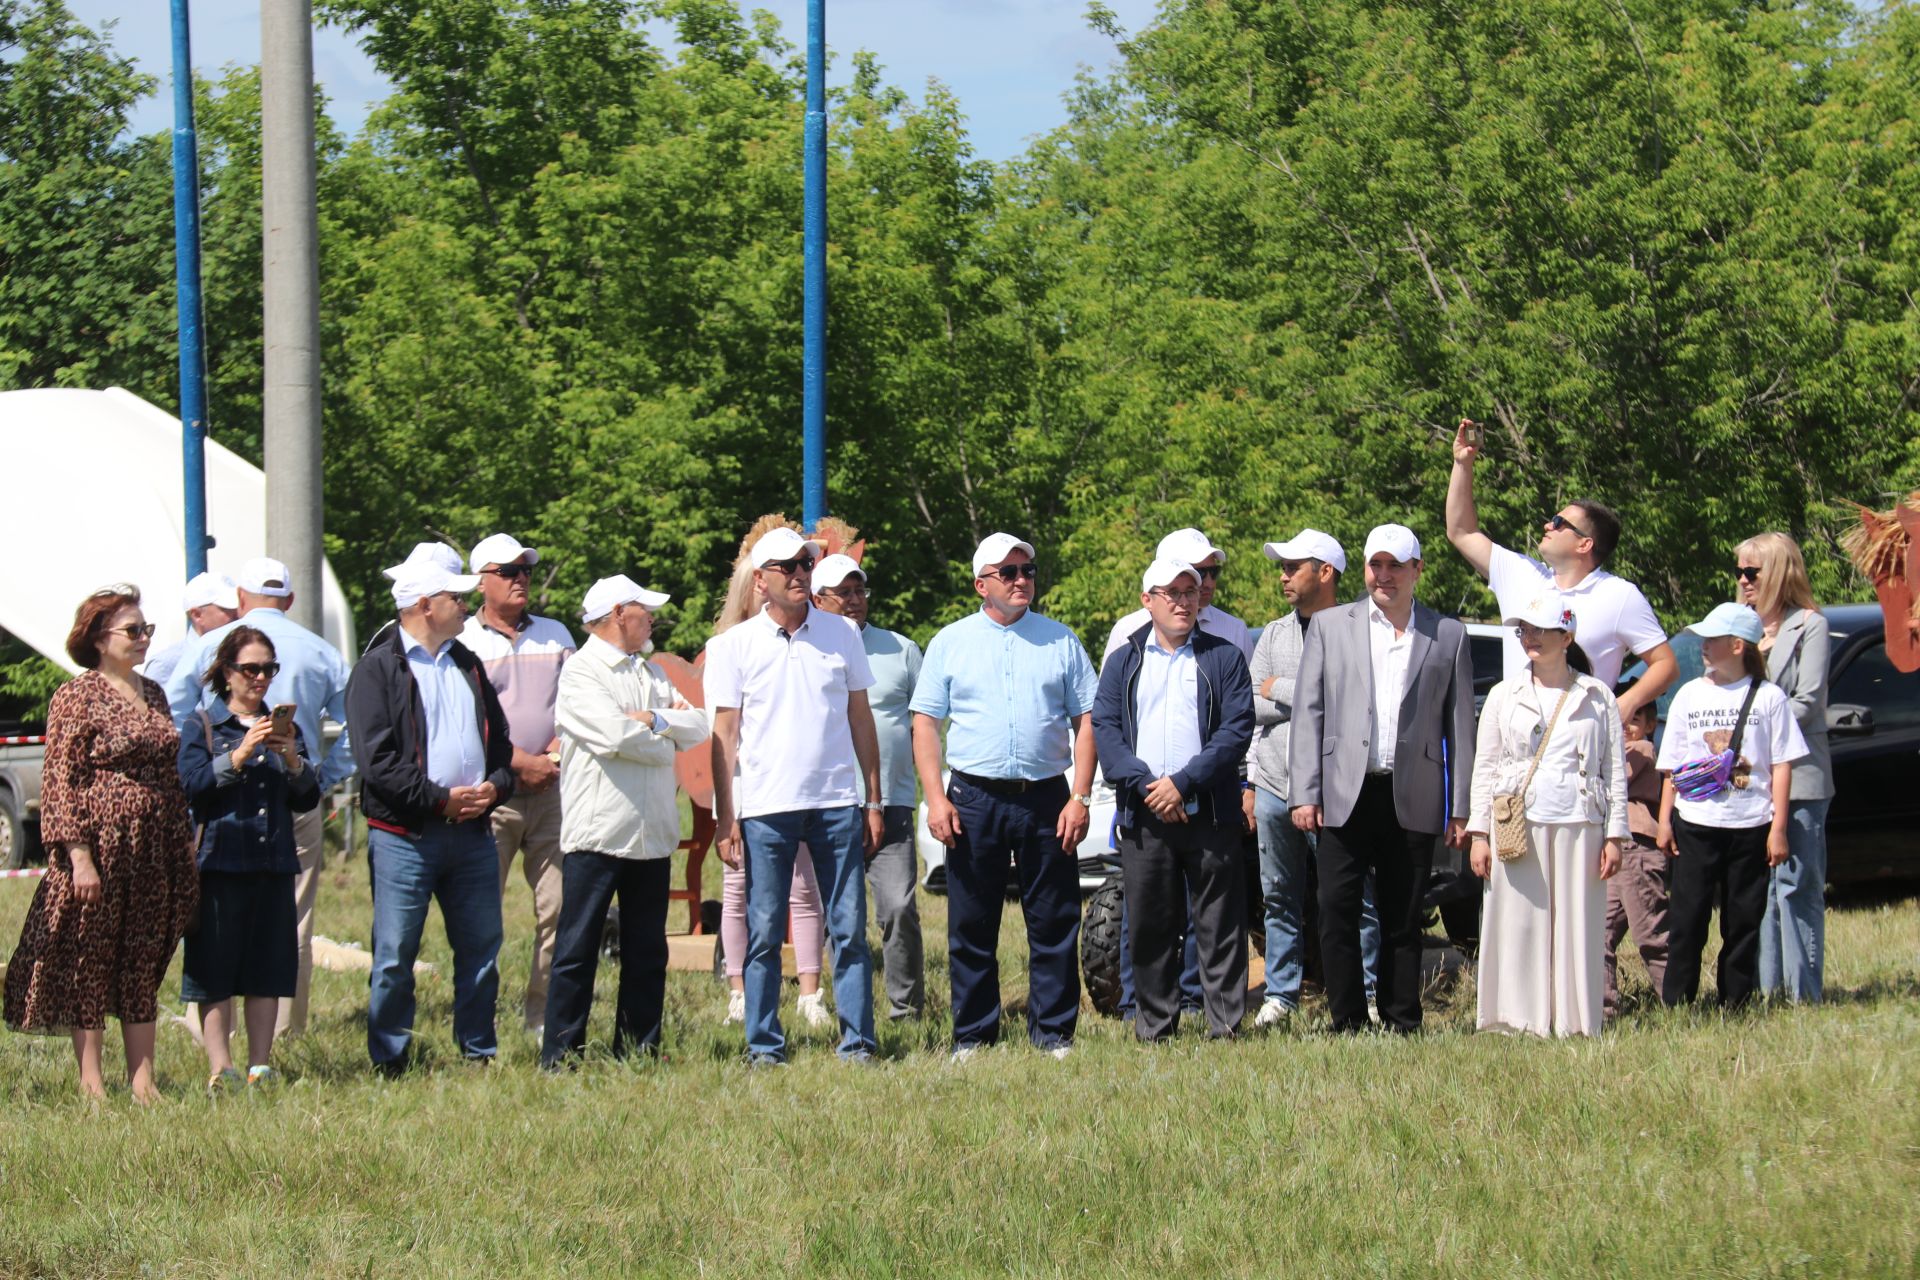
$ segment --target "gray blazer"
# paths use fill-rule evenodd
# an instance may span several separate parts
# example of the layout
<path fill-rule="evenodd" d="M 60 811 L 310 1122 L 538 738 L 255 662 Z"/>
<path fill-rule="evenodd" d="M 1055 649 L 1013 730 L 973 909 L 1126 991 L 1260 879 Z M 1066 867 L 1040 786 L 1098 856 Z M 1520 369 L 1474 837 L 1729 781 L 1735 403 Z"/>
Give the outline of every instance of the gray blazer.
<path fill-rule="evenodd" d="M 1324 825 L 1339 827 L 1350 821 L 1366 772 L 1374 726 L 1368 613 L 1370 602 L 1362 601 L 1321 611 L 1308 631 L 1296 682 L 1289 748 L 1290 806 L 1319 805 Z M 1396 813 L 1403 830 L 1440 834 L 1449 816 L 1468 816 L 1475 740 L 1474 695 L 1467 633 L 1461 621 L 1443 618 L 1416 602 L 1410 624 L 1413 632 L 1406 687 L 1399 713 L 1393 780 Z"/>
<path fill-rule="evenodd" d="M 1823 616 L 1815 610 L 1795 609 L 1786 615 L 1767 655 L 1768 677 L 1785 693 L 1810 753 L 1794 765 L 1791 777 L 1790 800 L 1819 800 L 1833 795 L 1831 757 L 1827 726 L 1829 659 L 1829 633 Z"/>

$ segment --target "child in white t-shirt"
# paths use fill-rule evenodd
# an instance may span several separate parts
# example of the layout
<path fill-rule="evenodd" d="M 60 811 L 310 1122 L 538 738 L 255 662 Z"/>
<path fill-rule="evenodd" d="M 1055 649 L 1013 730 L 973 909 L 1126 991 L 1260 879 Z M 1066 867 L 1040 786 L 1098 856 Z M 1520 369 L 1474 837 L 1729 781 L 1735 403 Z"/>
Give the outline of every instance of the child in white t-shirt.
<path fill-rule="evenodd" d="M 1683 686 L 1674 697 L 1656 764 L 1663 775 L 1658 842 L 1674 859 L 1670 886 L 1669 953 L 1661 998 L 1667 1005 L 1691 1002 L 1698 994 L 1700 962 L 1715 901 L 1720 899 L 1722 947 L 1718 964 L 1718 1001 L 1727 1007 L 1745 1002 L 1757 991 L 1759 930 L 1764 911 L 1769 869 L 1787 858 L 1787 798 L 1792 763 L 1809 752 L 1783 691 L 1766 681 L 1760 616 L 1747 606 L 1730 603 L 1717 606 L 1703 621 L 1687 628 L 1700 637 L 1706 673 Z M 1676 792 L 1674 771 L 1733 749 L 1736 732 L 1740 738 L 1730 779 L 1713 794 L 1689 798 Z"/>

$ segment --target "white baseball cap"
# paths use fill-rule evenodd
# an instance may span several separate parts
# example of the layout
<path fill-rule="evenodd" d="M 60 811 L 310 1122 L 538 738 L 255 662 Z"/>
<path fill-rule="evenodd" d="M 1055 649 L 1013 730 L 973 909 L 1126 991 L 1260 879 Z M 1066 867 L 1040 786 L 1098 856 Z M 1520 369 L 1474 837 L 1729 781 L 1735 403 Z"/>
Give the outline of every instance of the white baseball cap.
<path fill-rule="evenodd" d="M 1192 576 L 1197 584 L 1200 580 L 1200 575 L 1193 565 L 1184 561 L 1166 558 L 1157 558 L 1147 568 L 1142 577 L 1142 591 L 1146 592 L 1169 586 L 1183 576 Z"/>
<path fill-rule="evenodd" d="M 1562 630 L 1574 635 L 1577 628 L 1576 617 L 1565 597 L 1558 590 L 1547 589 L 1542 591 L 1523 607 L 1512 612 L 1503 621 L 1510 626 L 1524 623 L 1546 630 Z"/>
<path fill-rule="evenodd" d="M 258 557 L 245 561 L 235 581 L 238 588 L 257 595 L 285 598 L 292 595 L 292 581 L 287 566 L 279 560 L 267 557 Z"/>
<path fill-rule="evenodd" d="M 440 563 L 424 560 L 407 562 L 386 571 L 393 580 L 392 594 L 398 608 L 406 608 L 425 597 L 446 592 L 465 594 L 476 590 L 480 583 L 479 575 L 462 575 L 450 573 Z"/>
<path fill-rule="evenodd" d="M 1036 554 L 1033 545 L 1006 532 L 996 532 L 991 534 L 978 545 L 973 555 L 972 564 L 975 577 L 980 577 L 987 568 L 1001 564 L 1013 550 L 1024 551 L 1031 560 Z"/>
<path fill-rule="evenodd" d="M 1214 556 L 1218 556 L 1221 564 L 1225 563 L 1226 553 L 1214 545 L 1200 530 L 1193 528 L 1182 528 L 1161 539 L 1156 549 L 1156 559 L 1197 565 Z"/>
<path fill-rule="evenodd" d="M 472 571 L 477 572 L 487 564 L 502 565 L 517 562 L 524 556 L 526 565 L 539 564 L 539 553 L 534 548 L 523 545 L 511 535 L 504 533 L 496 533 L 485 538 L 473 547 L 467 563 Z M 459 569 L 456 563 L 455 572 Z"/>
<path fill-rule="evenodd" d="M 459 575 L 462 571 L 462 560 L 458 551 L 445 542 L 422 542 L 414 545 L 402 565 L 387 569 L 382 572 L 391 579 L 395 578 L 409 566 L 422 563 L 437 564 L 450 574 Z"/>
<path fill-rule="evenodd" d="M 1372 529 L 1367 537 L 1362 561 L 1370 561 L 1377 552 L 1384 551 L 1398 561 L 1405 562 L 1421 559 L 1421 547 L 1417 536 L 1407 526 L 1396 524 L 1383 524 Z"/>
<path fill-rule="evenodd" d="M 189 612 L 207 605 L 215 605 L 228 610 L 237 610 L 239 606 L 233 582 L 230 578 L 207 571 L 196 575 L 185 584 L 181 599 L 182 612 Z"/>
<path fill-rule="evenodd" d="M 783 526 L 770 530 L 755 542 L 749 553 L 750 562 L 755 569 L 761 568 L 772 562 L 794 559 L 805 553 L 817 556 L 823 545 L 817 540 L 807 538 L 796 530 Z"/>
<path fill-rule="evenodd" d="M 1268 542 L 1264 544 L 1264 553 L 1271 561 L 1316 559 L 1331 565 L 1339 572 L 1345 572 L 1347 564 L 1343 549 L 1337 540 L 1323 532 L 1309 528 L 1303 530 L 1291 540 L 1284 542 Z"/>
<path fill-rule="evenodd" d="M 1703 619 L 1685 629 L 1702 638 L 1709 638 L 1729 636 L 1739 638 L 1750 643 L 1759 643 L 1764 633 L 1763 623 L 1757 612 L 1747 605 L 1727 601 L 1717 606 Z"/>
<path fill-rule="evenodd" d="M 588 590 L 583 600 L 582 617 L 584 622 L 593 623 L 605 617 L 619 604 L 638 603 L 649 609 L 657 609 L 670 601 L 670 595 L 644 588 L 625 575 L 614 575 L 597 581 Z"/>
<path fill-rule="evenodd" d="M 850 575 L 857 575 L 864 583 L 867 579 L 867 574 L 857 561 L 844 554 L 838 553 L 828 556 L 818 562 L 812 571 L 812 585 L 815 590 L 823 590 L 839 586 Z"/>

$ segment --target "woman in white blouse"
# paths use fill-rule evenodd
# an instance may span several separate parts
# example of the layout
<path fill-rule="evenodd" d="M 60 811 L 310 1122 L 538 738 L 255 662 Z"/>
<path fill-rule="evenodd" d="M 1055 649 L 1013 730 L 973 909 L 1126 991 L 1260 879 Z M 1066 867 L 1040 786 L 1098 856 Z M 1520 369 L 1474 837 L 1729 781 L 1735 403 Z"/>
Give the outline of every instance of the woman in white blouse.
<path fill-rule="evenodd" d="M 1469 828 L 1472 866 L 1488 883 L 1478 973 L 1478 1025 L 1481 1029 L 1549 1035 L 1599 1034 L 1603 1019 L 1605 880 L 1614 874 L 1629 835 L 1621 722 L 1612 692 L 1590 675 L 1590 666 L 1575 640 L 1575 616 L 1563 597 L 1549 588 L 1506 623 L 1512 625 L 1530 663 L 1526 674 L 1495 686 L 1482 711 L 1474 767 Z M 1524 850 L 1510 861 L 1495 858 L 1495 796 L 1521 794 L 1525 820 Z"/>

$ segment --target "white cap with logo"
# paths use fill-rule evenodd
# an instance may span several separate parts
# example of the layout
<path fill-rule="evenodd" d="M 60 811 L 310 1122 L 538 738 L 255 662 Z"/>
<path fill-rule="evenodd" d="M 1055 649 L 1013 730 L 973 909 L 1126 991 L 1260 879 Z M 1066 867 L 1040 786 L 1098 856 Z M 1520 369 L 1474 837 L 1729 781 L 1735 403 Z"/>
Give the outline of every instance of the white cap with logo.
<path fill-rule="evenodd" d="M 240 566 L 240 576 L 233 580 L 234 585 L 251 595 L 262 596 L 289 596 L 293 594 L 293 575 L 287 572 L 287 566 L 269 556 L 257 556 Z"/>
<path fill-rule="evenodd" d="M 622 604 L 637 603 L 649 609 L 656 609 L 666 604 L 671 598 L 669 594 L 650 590 L 639 585 L 626 575 L 614 575 L 597 581 L 588 590 L 583 600 L 582 619 L 588 623 L 596 622 L 610 614 L 615 607 Z"/>
<path fill-rule="evenodd" d="M 196 575 L 185 584 L 181 599 L 183 612 L 190 612 L 206 605 L 215 605 L 228 610 L 237 610 L 239 605 L 233 581 L 228 577 L 208 571 Z"/>
<path fill-rule="evenodd" d="M 1564 596 L 1558 590 L 1544 589 L 1523 607 L 1515 610 L 1504 619 L 1505 624 L 1510 626 L 1524 623 L 1545 630 L 1562 630 L 1572 634 L 1577 630 L 1576 616 Z"/>
<path fill-rule="evenodd" d="M 458 575 L 462 572 L 462 560 L 458 551 L 444 542 L 422 542 L 414 545 L 402 565 L 386 569 L 382 572 L 391 579 L 395 579 L 410 566 L 418 564 L 437 564 L 449 574 Z"/>
<path fill-rule="evenodd" d="M 1370 561 L 1376 553 L 1384 551 L 1394 559 L 1403 563 L 1421 559 L 1421 547 L 1418 539 L 1411 529 L 1399 524 L 1384 524 L 1371 529 L 1365 544 L 1363 560 Z"/>
<path fill-rule="evenodd" d="M 796 559 L 804 554 L 817 556 L 823 545 L 817 540 L 807 538 L 797 531 L 787 527 L 777 527 L 762 535 L 754 544 L 749 553 L 749 561 L 755 569 L 762 568 L 772 562 Z"/>
<path fill-rule="evenodd" d="M 1157 558 L 1147 568 L 1142 577 L 1142 591 L 1147 592 L 1170 586 L 1184 576 L 1191 576 L 1197 585 L 1200 580 L 1200 575 L 1193 565 L 1184 561 L 1167 558 Z"/>
<path fill-rule="evenodd" d="M 473 547 L 467 563 L 472 572 L 477 572 L 487 564 L 502 565 L 517 562 L 524 556 L 526 565 L 539 564 L 539 553 L 534 548 L 523 545 L 511 535 L 504 533 L 496 533 L 485 538 Z"/>
<path fill-rule="evenodd" d="M 815 590 L 823 590 L 840 586 L 849 576 L 856 575 L 865 583 L 867 574 L 857 561 L 844 554 L 836 553 L 821 560 L 815 565 L 812 575 L 812 584 Z"/>
<path fill-rule="evenodd" d="M 1197 566 L 1215 555 L 1223 565 L 1227 554 L 1214 545 L 1200 530 L 1193 528 L 1182 528 L 1161 539 L 1156 549 L 1156 559 L 1180 562 Z"/>
<path fill-rule="evenodd" d="M 1291 540 L 1284 542 L 1266 542 L 1263 549 L 1266 556 L 1272 561 L 1316 559 L 1331 565 L 1339 572 L 1345 572 L 1347 565 L 1345 554 L 1339 542 L 1324 532 L 1309 528 L 1303 530 Z"/>
<path fill-rule="evenodd" d="M 392 594 L 397 606 L 404 609 L 426 597 L 447 592 L 466 594 L 478 589 L 480 578 L 476 575 L 450 574 L 443 565 L 427 560 L 406 562 L 385 572 L 393 579 Z"/>
<path fill-rule="evenodd" d="M 973 570 L 976 578 L 982 576 L 987 568 L 1001 564 L 1014 550 L 1024 551 L 1031 560 L 1036 554 L 1032 544 L 1006 532 L 996 532 L 991 534 L 977 546 L 972 559 Z"/>

